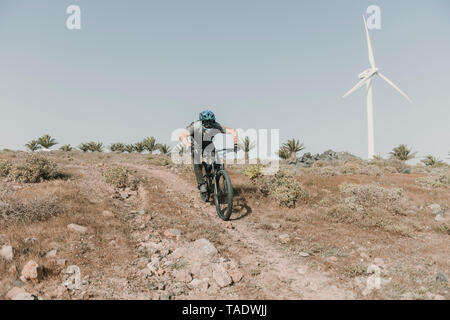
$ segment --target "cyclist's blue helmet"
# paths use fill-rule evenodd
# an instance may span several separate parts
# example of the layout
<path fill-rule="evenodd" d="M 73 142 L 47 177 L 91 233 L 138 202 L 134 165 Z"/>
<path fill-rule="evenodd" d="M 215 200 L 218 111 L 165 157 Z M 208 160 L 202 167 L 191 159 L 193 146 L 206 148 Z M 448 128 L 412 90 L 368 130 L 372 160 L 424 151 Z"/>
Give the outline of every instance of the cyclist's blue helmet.
<path fill-rule="evenodd" d="M 213 112 L 209 110 L 204 110 L 206 111 L 202 111 L 199 115 L 199 120 L 202 121 L 214 121 L 216 120 L 215 116 Z"/>

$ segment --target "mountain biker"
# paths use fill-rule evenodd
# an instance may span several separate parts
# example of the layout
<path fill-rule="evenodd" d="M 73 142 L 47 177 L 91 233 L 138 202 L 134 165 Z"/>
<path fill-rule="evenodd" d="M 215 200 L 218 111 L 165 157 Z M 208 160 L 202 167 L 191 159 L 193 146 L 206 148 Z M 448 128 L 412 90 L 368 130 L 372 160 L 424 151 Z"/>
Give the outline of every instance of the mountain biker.
<path fill-rule="evenodd" d="M 187 137 L 191 137 L 194 144 L 193 148 L 191 148 L 191 154 L 194 167 L 194 171 L 198 186 L 198 189 L 203 193 L 207 192 L 207 189 L 202 172 L 202 166 L 201 155 L 203 155 L 205 150 L 209 150 L 208 146 L 212 143 L 212 139 L 217 133 L 228 134 L 232 134 L 236 151 L 236 146 L 238 142 L 237 130 L 231 128 L 227 128 L 218 123 L 213 112 L 209 110 L 204 110 L 199 115 L 199 120 L 193 122 L 180 134 L 179 139 L 186 147 L 191 147 L 191 143 Z M 214 150 L 210 153 L 213 154 Z"/>

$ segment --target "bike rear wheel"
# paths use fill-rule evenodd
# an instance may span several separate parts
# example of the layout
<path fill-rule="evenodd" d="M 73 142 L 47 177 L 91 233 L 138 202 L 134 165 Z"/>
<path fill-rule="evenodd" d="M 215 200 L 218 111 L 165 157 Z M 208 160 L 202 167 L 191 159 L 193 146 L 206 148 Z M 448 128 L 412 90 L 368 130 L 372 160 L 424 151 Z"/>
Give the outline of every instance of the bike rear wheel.
<path fill-rule="evenodd" d="M 227 221 L 230 217 L 232 212 L 233 204 L 233 190 L 230 177 L 228 173 L 224 170 L 220 170 L 216 173 L 215 186 L 214 201 L 216 208 L 218 214 L 221 219 Z"/>

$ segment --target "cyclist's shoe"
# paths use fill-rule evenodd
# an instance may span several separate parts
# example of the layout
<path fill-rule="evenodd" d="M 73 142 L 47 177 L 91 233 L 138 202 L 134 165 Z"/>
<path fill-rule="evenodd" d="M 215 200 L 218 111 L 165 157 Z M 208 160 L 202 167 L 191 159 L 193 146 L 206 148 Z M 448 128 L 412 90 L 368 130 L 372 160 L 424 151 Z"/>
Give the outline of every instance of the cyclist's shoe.
<path fill-rule="evenodd" d="M 207 189 L 206 184 L 201 184 L 199 187 L 200 192 L 202 193 L 206 193 L 207 191 Z"/>

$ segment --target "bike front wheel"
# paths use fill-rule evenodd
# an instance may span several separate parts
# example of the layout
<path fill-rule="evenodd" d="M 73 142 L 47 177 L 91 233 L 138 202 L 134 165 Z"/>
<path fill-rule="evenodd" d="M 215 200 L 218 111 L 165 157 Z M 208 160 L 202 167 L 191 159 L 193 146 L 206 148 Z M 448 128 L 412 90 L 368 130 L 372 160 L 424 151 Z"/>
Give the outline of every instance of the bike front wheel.
<path fill-rule="evenodd" d="M 230 217 L 232 212 L 233 204 L 233 190 L 230 177 L 228 173 L 224 170 L 219 170 L 216 174 L 215 184 L 214 189 L 215 193 L 214 194 L 214 201 L 216 208 L 218 214 L 221 219 L 227 221 Z"/>

